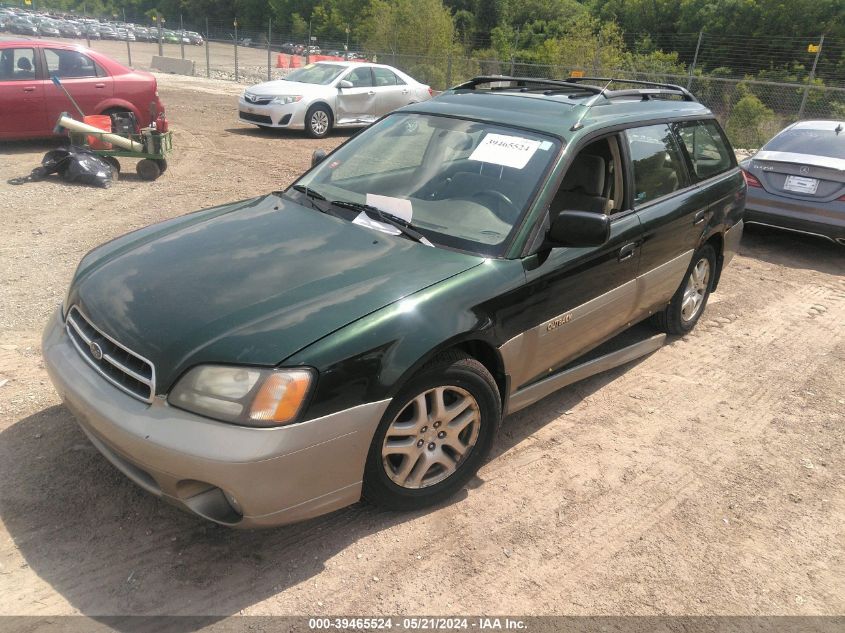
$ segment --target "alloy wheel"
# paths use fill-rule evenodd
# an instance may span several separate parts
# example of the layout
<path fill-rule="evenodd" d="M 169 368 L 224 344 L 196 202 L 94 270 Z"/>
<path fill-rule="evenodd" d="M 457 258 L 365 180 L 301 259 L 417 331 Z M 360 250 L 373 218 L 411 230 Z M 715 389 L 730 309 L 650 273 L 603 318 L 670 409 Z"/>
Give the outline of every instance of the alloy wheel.
<path fill-rule="evenodd" d="M 481 422 L 479 406 L 475 398 L 465 389 L 454 386 L 439 386 L 422 393 L 408 403 L 397 415 L 387 430 L 382 448 L 382 461 L 385 473 L 398 486 L 410 489 L 417 489 L 435 485 L 453 475 L 472 450 L 478 439 Z"/>
<path fill-rule="evenodd" d="M 311 117 L 311 127 L 313 132 L 317 135 L 324 135 L 328 129 L 329 123 L 329 119 L 327 113 L 322 110 L 315 110 Z"/>
<path fill-rule="evenodd" d="M 702 307 L 709 287 L 710 275 L 710 266 L 709 262 L 706 258 L 702 258 L 693 268 L 689 275 L 683 297 L 681 308 L 681 313 L 682 319 L 686 322 L 693 320 L 698 314 Z"/>

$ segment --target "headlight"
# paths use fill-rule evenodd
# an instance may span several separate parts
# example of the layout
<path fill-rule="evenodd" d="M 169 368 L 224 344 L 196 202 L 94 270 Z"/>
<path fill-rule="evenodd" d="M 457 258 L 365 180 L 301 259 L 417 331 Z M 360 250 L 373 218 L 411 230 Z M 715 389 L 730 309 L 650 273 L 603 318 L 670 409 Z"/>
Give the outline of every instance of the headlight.
<path fill-rule="evenodd" d="M 278 96 L 273 99 L 271 103 L 282 105 L 286 105 L 292 103 L 299 102 L 302 98 L 302 96 L 292 95 L 286 95 L 284 96 Z"/>
<path fill-rule="evenodd" d="M 195 367 L 180 379 L 169 395 L 168 401 L 171 405 L 218 420 L 249 426 L 266 427 L 283 425 L 294 421 L 301 410 L 313 381 L 313 372 L 308 369 L 263 369 L 248 367 L 206 365 Z"/>

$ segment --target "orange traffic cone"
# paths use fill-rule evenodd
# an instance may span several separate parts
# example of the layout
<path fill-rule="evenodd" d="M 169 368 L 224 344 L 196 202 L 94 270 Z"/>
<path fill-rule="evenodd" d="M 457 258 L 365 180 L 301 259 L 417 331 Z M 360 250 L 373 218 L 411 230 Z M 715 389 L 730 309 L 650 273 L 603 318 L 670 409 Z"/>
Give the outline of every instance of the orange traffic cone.
<path fill-rule="evenodd" d="M 291 68 L 297 68 L 301 67 L 301 57 L 296 55 L 291 55 L 290 69 Z"/>
<path fill-rule="evenodd" d="M 284 69 L 288 68 L 289 65 L 287 60 L 287 56 L 280 53 L 277 56 L 276 68 Z"/>

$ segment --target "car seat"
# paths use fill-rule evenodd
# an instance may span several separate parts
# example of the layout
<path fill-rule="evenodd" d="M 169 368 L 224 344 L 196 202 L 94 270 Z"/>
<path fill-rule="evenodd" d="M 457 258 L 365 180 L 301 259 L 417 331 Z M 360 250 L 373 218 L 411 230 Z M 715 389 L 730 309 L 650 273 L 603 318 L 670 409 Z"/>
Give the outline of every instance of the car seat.
<path fill-rule="evenodd" d="M 598 213 L 604 213 L 607 208 L 608 198 L 603 195 L 605 188 L 606 164 L 603 157 L 587 154 L 578 154 L 571 164 L 551 205 L 551 210 L 554 216 L 563 209 L 587 211 Z"/>

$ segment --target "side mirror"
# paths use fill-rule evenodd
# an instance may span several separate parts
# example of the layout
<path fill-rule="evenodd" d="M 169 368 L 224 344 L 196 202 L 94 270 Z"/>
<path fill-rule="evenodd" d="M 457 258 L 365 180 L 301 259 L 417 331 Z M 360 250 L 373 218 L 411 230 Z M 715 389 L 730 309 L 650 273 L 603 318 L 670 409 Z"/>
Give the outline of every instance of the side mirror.
<path fill-rule="evenodd" d="M 338 88 L 350 88 L 354 87 L 351 81 L 345 80 L 341 80 L 338 84 Z"/>
<path fill-rule="evenodd" d="M 608 241 L 610 233 L 610 217 L 604 214 L 592 212 L 572 210 L 562 210 L 552 222 L 548 235 L 549 242 L 556 246 L 567 246 L 578 247 L 599 246 Z"/>
<path fill-rule="evenodd" d="M 311 167 L 314 167 L 325 159 L 327 155 L 326 151 L 322 149 L 316 149 L 312 154 L 311 163 Z"/>

